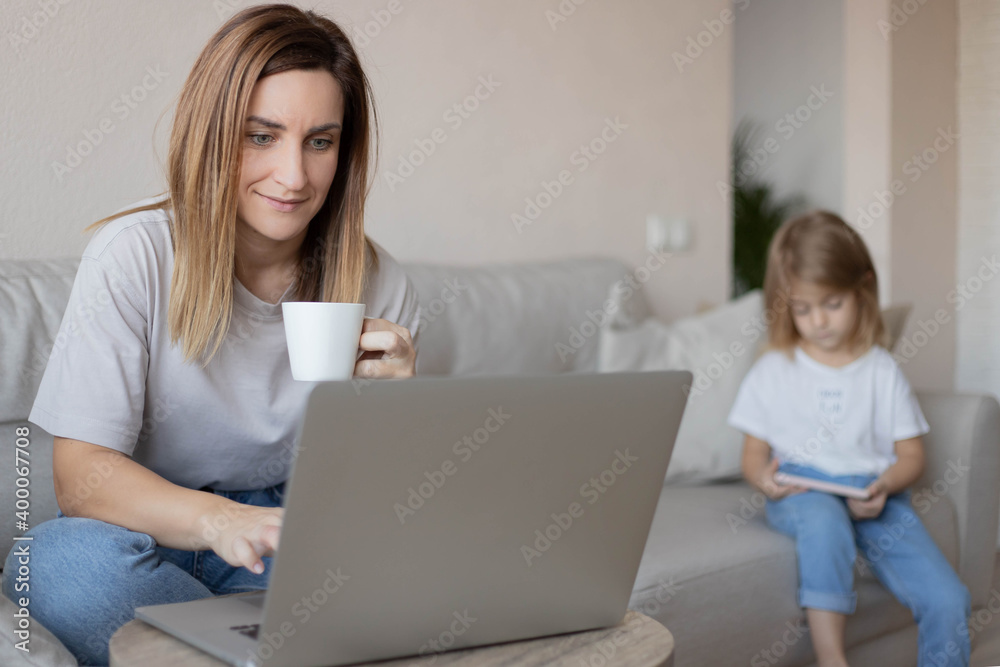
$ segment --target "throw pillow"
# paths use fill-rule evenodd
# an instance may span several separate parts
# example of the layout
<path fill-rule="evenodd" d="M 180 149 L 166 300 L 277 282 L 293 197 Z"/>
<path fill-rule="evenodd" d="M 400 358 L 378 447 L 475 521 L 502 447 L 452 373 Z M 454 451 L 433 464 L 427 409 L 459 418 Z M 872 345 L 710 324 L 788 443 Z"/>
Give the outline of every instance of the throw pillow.
<path fill-rule="evenodd" d="M 762 291 L 754 290 L 739 298 L 703 313 L 679 320 L 669 325 L 653 318 L 640 321 L 625 314 L 625 307 L 601 329 L 598 356 L 598 372 L 674 370 L 690 370 L 694 377 L 665 482 L 698 482 L 719 481 L 740 478 L 743 435 L 725 423 L 742 380 L 766 346 L 767 338 Z M 905 304 L 886 308 L 882 313 L 890 338 L 889 350 L 895 347 L 912 306 Z"/>
<path fill-rule="evenodd" d="M 630 371 L 689 370 L 694 375 L 686 407 L 666 477 L 667 481 L 713 481 L 739 477 L 742 435 L 725 422 L 742 380 L 756 359 L 761 345 L 766 342 L 766 326 L 762 320 L 762 293 L 757 289 L 737 299 L 702 314 L 682 319 L 669 325 L 651 317 L 631 327 L 620 322 L 610 322 L 601 331 L 598 358 L 598 372 Z"/>

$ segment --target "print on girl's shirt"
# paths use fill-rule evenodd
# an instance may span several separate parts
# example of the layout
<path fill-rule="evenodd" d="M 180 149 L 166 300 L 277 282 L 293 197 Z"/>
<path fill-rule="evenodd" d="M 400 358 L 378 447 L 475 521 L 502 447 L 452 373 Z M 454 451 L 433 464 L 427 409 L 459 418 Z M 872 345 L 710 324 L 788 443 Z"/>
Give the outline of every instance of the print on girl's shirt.
<path fill-rule="evenodd" d="M 816 396 L 818 412 L 822 421 L 835 429 L 843 425 L 846 421 L 846 392 L 843 387 L 827 387 L 818 387 Z"/>

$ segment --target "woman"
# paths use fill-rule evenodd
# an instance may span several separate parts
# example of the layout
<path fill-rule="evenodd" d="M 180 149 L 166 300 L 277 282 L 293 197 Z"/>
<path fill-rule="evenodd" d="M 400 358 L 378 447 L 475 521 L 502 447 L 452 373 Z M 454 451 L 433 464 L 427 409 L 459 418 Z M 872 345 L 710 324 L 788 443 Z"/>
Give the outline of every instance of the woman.
<path fill-rule="evenodd" d="M 281 318 L 282 300 L 364 302 L 367 310 L 355 375 L 363 377 L 406 377 L 414 375 L 419 309 L 415 291 L 396 261 L 363 234 L 371 130 L 377 131 L 369 84 L 350 41 L 332 21 L 284 4 L 247 8 L 221 27 L 199 56 L 180 94 L 170 143 L 167 193 L 103 220 L 84 253 L 61 328 L 28 420 L 54 434 L 53 473 L 60 514 L 32 529 L 31 612 L 85 664 L 106 664 L 110 635 L 132 617 L 136 606 L 170 603 L 266 587 L 282 521 L 281 497 L 290 471 L 295 432 L 313 383 L 292 380 Z M 13 582 L 5 577 L 4 594 L 14 598 Z"/>

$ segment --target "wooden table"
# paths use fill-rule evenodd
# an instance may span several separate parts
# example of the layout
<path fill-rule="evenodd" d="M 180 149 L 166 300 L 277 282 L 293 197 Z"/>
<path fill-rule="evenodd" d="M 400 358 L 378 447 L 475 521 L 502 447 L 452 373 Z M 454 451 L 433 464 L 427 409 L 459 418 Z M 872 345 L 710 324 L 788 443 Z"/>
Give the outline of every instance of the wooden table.
<path fill-rule="evenodd" d="M 625 665 L 637 667 L 673 667 L 674 638 L 664 626 L 639 612 L 628 611 L 622 623 L 615 627 L 482 647 L 378 662 L 378 667 L 422 666 L 458 666 L 497 667 L 559 665 L 578 667 L 603 667 L 613 665 Z M 110 640 L 110 667 L 225 667 L 225 663 L 139 620 L 133 620 L 120 628 Z"/>

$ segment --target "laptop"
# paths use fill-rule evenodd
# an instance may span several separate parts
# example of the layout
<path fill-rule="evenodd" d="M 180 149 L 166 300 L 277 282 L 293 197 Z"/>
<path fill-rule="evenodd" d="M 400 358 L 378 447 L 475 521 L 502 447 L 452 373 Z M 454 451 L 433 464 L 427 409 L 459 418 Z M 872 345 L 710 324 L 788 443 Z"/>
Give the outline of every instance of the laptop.
<path fill-rule="evenodd" d="M 268 590 L 136 609 L 134 616 L 234 666 L 318 667 L 417 655 L 618 625 L 624 618 L 685 405 L 692 375 L 685 371 L 522 376 L 417 377 L 401 380 L 319 382 L 311 392 L 297 436 L 296 456 L 286 489 L 281 542 L 273 561 Z"/>

